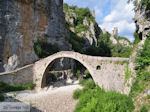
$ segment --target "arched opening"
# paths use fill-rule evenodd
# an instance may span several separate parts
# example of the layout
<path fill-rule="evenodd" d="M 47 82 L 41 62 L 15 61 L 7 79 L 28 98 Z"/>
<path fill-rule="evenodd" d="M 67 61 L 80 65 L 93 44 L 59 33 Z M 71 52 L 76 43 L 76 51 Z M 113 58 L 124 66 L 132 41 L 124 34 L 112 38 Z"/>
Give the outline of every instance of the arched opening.
<path fill-rule="evenodd" d="M 74 63 L 72 68 L 70 69 L 65 69 L 65 67 L 61 69 L 57 69 L 57 63 L 62 63 L 60 62 L 59 62 L 62 58 L 59 58 L 55 59 L 51 62 L 50 62 L 45 71 L 43 75 L 41 86 L 41 88 L 50 87 L 54 88 L 55 87 L 59 87 L 63 86 L 79 84 L 79 81 L 83 79 L 92 78 L 92 76 L 91 76 L 89 71 L 87 69 L 83 64 L 76 60 L 73 60 L 72 58 L 73 63 Z M 68 59 L 70 60 L 70 58 L 64 58 L 63 59 L 67 60 Z M 71 63 L 66 63 L 69 65 L 73 64 L 70 62 Z M 66 66 L 68 65 L 63 65 Z"/>
<path fill-rule="evenodd" d="M 96 70 L 101 70 L 101 66 L 99 64 L 96 68 Z"/>

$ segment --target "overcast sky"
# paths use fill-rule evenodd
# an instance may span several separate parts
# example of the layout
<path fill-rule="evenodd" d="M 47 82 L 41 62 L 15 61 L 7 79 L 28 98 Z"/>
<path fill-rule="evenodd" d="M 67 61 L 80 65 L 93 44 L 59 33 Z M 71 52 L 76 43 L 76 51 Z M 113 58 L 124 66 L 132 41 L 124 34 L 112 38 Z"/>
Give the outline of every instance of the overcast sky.
<path fill-rule="evenodd" d="M 134 14 L 133 8 L 134 8 L 133 4 L 127 4 L 127 0 L 64 0 L 64 2 L 69 4 L 72 5 L 76 5 L 80 7 L 88 7 L 92 10 L 95 10 L 96 16 L 96 20 L 101 28 L 104 29 L 104 27 L 107 31 L 112 32 L 113 27 L 118 27 L 119 33 L 119 35 L 127 37 L 132 41 L 133 41 L 134 37 L 133 38 L 133 33 L 135 30 L 135 25 L 133 20 Z"/>

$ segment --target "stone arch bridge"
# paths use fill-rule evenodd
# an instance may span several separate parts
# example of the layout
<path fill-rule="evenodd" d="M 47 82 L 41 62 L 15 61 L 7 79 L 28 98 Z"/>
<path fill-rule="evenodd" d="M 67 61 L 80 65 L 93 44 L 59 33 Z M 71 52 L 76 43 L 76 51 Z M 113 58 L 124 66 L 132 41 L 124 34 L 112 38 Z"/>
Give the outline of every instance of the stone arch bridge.
<path fill-rule="evenodd" d="M 11 72 L 3 73 L 0 74 L 0 81 L 11 84 L 20 83 L 34 82 L 36 85 L 36 90 L 40 90 L 42 86 L 43 82 L 44 75 L 47 68 L 54 60 L 61 58 L 70 58 L 78 61 L 85 66 L 90 73 L 92 77 L 96 84 L 98 84 L 98 85 L 106 90 L 112 90 L 127 94 L 129 89 L 128 86 L 126 86 L 125 70 L 127 66 L 129 63 L 129 58 L 108 57 L 102 57 L 92 56 L 86 55 L 71 51 L 62 51 L 40 60 L 34 63 L 35 64 L 28 65 L 22 68 L 20 68 Z"/>

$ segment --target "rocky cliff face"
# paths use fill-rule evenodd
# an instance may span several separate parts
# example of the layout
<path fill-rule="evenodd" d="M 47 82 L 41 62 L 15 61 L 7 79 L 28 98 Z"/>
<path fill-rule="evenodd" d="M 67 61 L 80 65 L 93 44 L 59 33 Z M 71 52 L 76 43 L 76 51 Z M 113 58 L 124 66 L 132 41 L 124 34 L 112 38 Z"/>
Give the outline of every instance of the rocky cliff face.
<path fill-rule="evenodd" d="M 3 27 L 6 29 L 2 30 L 1 30 L 0 34 L 2 38 L 3 42 L 1 44 L 2 52 L 1 57 L 5 66 L 4 66 L 6 71 L 8 71 L 14 69 L 19 66 L 24 66 L 22 65 L 28 64 L 36 60 L 37 58 L 34 52 L 33 47 L 33 37 L 35 28 L 34 24 L 30 24 L 34 22 L 32 11 L 34 11 L 33 10 L 30 4 L 28 4 L 20 2 L 13 0 L 2 0 L 0 4 L 1 4 L 1 8 L 0 6 L 1 12 L 1 16 L 0 21 L 2 25 L 0 25 L 1 27 L 0 29 L 3 29 Z M 17 64 L 14 64 L 15 63 Z"/>
<path fill-rule="evenodd" d="M 117 45 L 118 44 L 128 47 L 132 47 L 132 44 L 131 43 L 127 38 L 119 36 L 118 33 L 118 28 L 117 27 L 113 27 L 115 28 L 113 29 L 111 34 L 109 35 L 111 35 L 110 38 L 111 41 L 113 45 Z M 104 32 L 106 32 L 105 30 Z"/>
<path fill-rule="evenodd" d="M 0 63 L 4 63 L 0 65 L 1 71 L 3 64 L 6 71 L 12 70 L 25 65 L 28 64 L 32 63 L 38 59 L 34 51 L 33 45 L 37 38 L 45 38 L 49 41 L 48 42 L 53 44 L 56 43 L 60 49 L 61 50 L 67 50 L 71 49 L 70 45 L 69 44 L 64 38 L 68 36 L 67 35 L 65 27 L 65 21 L 63 11 L 63 0 L 10 0 L 1 0 L 0 3 L 0 56 Z"/>
<path fill-rule="evenodd" d="M 95 20 L 94 14 L 95 13 L 86 8 L 79 8 L 75 6 L 73 7 L 74 6 L 69 6 L 66 4 L 64 4 L 64 8 L 65 16 L 66 21 L 69 27 L 69 30 L 74 33 L 80 38 L 83 38 L 85 42 L 84 47 L 86 48 L 92 45 L 98 46 L 97 45 L 97 39 L 98 39 L 100 34 L 102 31 L 98 25 Z M 72 38 L 71 36 L 70 38 Z"/>
<path fill-rule="evenodd" d="M 148 6 L 147 6 L 141 2 L 143 1 L 141 0 L 135 0 L 135 7 L 136 5 L 135 10 L 135 18 L 134 19 L 136 24 L 137 30 L 137 31 L 139 34 L 141 40 L 145 39 L 150 31 L 150 10 L 148 10 L 146 9 L 150 7 Z"/>
<path fill-rule="evenodd" d="M 65 16 L 63 10 L 63 0 L 46 0 L 46 10 L 48 17 L 48 25 L 46 31 L 46 35 L 48 39 L 48 42 L 54 44 L 56 43 L 58 46 L 60 50 L 71 50 L 71 47 L 66 38 L 68 37 L 67 30 L 65 26 Z"/>

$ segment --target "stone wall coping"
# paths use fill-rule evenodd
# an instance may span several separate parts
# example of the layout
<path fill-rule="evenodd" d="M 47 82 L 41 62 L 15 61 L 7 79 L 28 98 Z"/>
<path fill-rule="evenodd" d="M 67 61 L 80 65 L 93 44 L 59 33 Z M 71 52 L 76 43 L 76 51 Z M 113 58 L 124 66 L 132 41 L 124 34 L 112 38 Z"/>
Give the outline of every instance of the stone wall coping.
<path fill-rule="evenodd" d="M 26 68 L 31 67 L 35 64 L 29 64 L 31 65 L 27 65 L 23 67 L 19 68 L 16 69 L 16 70 L 5 72 L 0 73 L 0 76 L 5 75 L 6 75 L 17 72 Z"/>
<path fill-rule="evenodd" d="M 124 61 L 128 62 L 129 60 L 129 58 L 114 57 L 105 57 L 95 56 L 87 55 L 72 51 L 61 51 L 59 52 L 58 52 L 54 54 L 40 60 L 38 61 L 42 61 L 46 59 L 46 58 L 53 57 L 60 55 L 62 55 L 62 58 L 66 56 L 64 55 L 72 55 L 72 57 L 77 56 L 78 57 L 79 56 L 83 56 L 84 59 L 84 57 L 87 58 L 94 58 L 98 60 L 107 61 Z M 0 77 L 2 75 L 5 75 L 17 72 L 26 68 L 30 67 L 31 66 L 35 66 L 33 65 L 37 62 L 34 63 L 29 65 L 23 66 L 25 67 L 18 68 L 15 70 L 7 72 L 4 72 L 0 73 Z"/>

